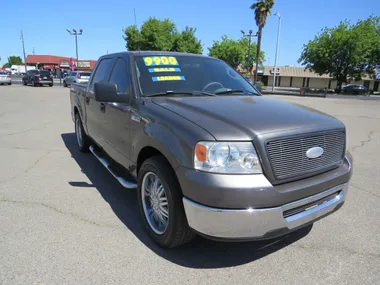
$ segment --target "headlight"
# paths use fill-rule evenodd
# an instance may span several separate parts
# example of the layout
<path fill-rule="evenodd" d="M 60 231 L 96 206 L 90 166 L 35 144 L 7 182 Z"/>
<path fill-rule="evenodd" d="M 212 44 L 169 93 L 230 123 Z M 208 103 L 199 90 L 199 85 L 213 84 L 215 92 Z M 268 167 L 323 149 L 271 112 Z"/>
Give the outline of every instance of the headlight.
<path fill-rule="evenodd" d="M 209 172 L 220 173 L 262 173 L 262 171 L 258 156 L 251 142 L 199 142 L 196 146 L 195 150 L 194 165 L 196 169 Z"/>

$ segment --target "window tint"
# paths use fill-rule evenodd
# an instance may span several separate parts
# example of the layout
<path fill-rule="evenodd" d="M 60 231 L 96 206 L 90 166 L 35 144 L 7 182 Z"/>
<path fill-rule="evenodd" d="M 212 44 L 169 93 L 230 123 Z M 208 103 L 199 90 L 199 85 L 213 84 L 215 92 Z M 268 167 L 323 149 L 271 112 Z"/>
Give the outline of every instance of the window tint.
<path fill-rule="evenodd" d="M 71 76 L 76 76 L 76 72 L 72 72 L 68 75 Z"/>
<path fill-rule="evenodd" d="M 90 88 L 91 89 L 93 90 L 94 86 L 94 84 L 100 82 L 105 81 L 107 83 L 110 72 L 111 72 L 113 59 L 109 58 L 104 58 L 106 59 L 102 59 L 97 68 L 94 75 L 91 83 Z"/>
<path fill-rule="evenodd" d="M 121 58 L 119 58 L 112 73 L 110 80 L 110 83 L 113 83 L 117 85 L 117 87 L 118 93 L 125 94 L 129 94 L 130 92 L 130 86 L 128 77 L 127 66 L 125 60 Z"/>
<path fill-rule="evenodd" d="M 80 72 L 80 75 L 83 76 L 91 76 L 91 73 L 89 72 Z"/>
<path fill-rule="evenodd" d="M 50 71 L 41 70 L 40 73 L 41 75 L 45 76 L 49 76 L 50 75 Z"/>

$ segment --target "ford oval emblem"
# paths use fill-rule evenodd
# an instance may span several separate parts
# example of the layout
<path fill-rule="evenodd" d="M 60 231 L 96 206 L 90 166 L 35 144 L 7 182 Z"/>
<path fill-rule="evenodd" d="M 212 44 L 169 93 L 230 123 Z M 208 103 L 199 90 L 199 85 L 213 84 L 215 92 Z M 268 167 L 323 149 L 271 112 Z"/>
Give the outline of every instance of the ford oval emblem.
<path fill-rule="evenodd" d="M 306 156 L 311 159 L 317 158 L 321 156 L 324 152 L 323 148 L 319 147 L 313 147 L 309 149 L 308 149 L 306 153 Z"/>

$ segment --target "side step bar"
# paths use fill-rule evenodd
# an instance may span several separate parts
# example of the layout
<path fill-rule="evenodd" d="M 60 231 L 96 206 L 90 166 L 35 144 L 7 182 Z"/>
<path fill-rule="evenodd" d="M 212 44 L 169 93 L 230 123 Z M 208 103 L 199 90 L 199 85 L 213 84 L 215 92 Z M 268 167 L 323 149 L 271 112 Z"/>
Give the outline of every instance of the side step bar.
<path fill-rule="evenodd" d="M 122 186 L 129 189 L 133 189 L 137 188 L 137 184 L 128 181 L 122 177 L 119 176 L 114 173 L 111 168 L 110 165 L 107 160 L 100 155 L 92 144 L 89 148 L 90 150 L 94 155 L 103 165 L 118 181 Z"/>

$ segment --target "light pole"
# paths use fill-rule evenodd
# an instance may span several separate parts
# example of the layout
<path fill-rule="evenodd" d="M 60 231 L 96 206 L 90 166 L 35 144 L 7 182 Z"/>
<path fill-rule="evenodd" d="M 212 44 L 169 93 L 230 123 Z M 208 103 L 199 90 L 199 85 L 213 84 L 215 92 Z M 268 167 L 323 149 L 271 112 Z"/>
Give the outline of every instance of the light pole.
<path fill-rule="evenodd" d="M 72 29 L 72 31 L 71 31 L 68 29 L 65 30 L 71 35 L 74 35 L 75 36 L 76 50 L 76 55 L 77 67 L 78 65 L 78 41 L 77 39 L 78 35 L 82 35 L 83 31 L 82 28 L 81 30 L 80 28 L 78 33 L 76 29 Z"/>
<path fill-rule="evenodd" d="M 246 66 L 247 70 L 248 70 L 250 66 L 249 65 L 250 49 L 251 45 L 251 41 L 252 37 L 258 36 L 256 35 L 258 34 L 253 35 L 252 33 L 254 32 L 251 30 L 250 29 L 248 34 L 246 34 L 242 29 L 241 32 L 243 36 L 243 37 L 247 37 L 249 40 L 248 44 L 247 61 Z"/>
<path fill-rule="evenodd" d="M 279 41 L 280 36 L 281 20 L 281 16 L 279 12 L 276 12 L 275 15 L 279 17 L 278 26 L 277 42 L 276 49 L 275 59 L 274 68 L 274 76 L 272 86 L 272 91 L 273 93 L 274 89 L 276 81 L 276 77 L 277 59 L 278 55 Z"/>

